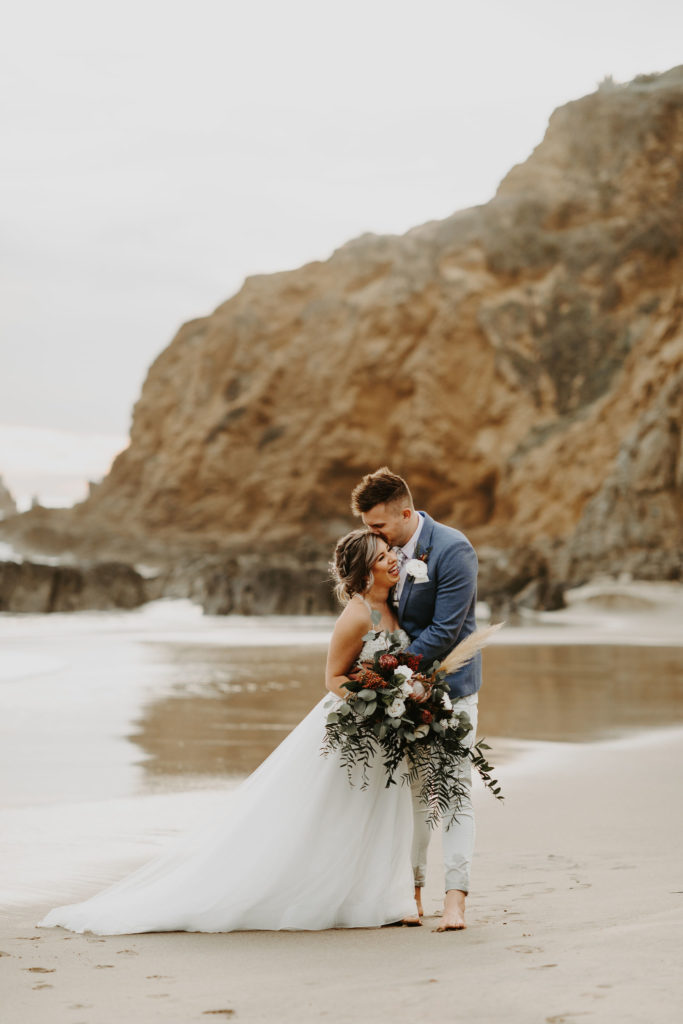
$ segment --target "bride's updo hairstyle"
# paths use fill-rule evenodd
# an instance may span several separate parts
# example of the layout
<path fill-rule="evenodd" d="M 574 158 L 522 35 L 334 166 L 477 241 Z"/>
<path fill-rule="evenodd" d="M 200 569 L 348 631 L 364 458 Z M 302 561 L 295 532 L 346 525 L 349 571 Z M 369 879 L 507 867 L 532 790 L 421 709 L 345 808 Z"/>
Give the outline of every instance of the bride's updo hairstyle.
<path fill-rule="evenodd" d="M 341 603 L 346 604 L 357 593 L 362 594 L 372 586 L 373 580 L 372 567 L 379 554 L 379 542 L 386 539 L 365 529 L 357 529 L 342 537 L 337 543 L 330 567 L 335 586 L 335 594 Z"/>

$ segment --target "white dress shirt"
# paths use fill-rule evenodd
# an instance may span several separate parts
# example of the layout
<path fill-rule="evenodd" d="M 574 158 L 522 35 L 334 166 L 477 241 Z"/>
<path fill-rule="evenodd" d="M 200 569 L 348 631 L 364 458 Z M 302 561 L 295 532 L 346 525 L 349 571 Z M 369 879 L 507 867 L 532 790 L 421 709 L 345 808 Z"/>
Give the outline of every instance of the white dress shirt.
<path fill-rule="evenodd" d="M 418 539 L 424 524 L 424 517 L 418 513 L 419 521 L 417 526 L 413 534 L 407 542 L 400 548 L 396 549 L 398 556 L 400 573 L 398 582 L 395 587 L 394 598 L 395 604 L 399 603 L 401 594 L 407 577 L 407 562 L 414 557 Z"/>

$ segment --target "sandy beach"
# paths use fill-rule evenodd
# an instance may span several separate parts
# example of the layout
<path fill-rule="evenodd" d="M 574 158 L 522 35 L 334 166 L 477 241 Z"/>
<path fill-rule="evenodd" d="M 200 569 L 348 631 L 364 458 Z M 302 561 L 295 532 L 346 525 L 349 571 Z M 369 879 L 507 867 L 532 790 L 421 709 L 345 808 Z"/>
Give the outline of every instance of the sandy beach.
<path fill-rule="evenodd" d="M 107 1024 L 116 1020 L 182 1022 L 233 1018 L 248 1021 L 376 1021 L 453 1020 L 532 1022 L 626 1021 L 673 1022 L 680 1020 L 683 1006 L 680 952 L 683 942 L 683 850 L 679 787 L 683 769 L 683 729 L 589 746 L 570 745 L 524 758 L 501 774 L 508 800 L 502 807 L 478 792 L 478 855 L 469 912 L 470 927 L 464 933 L 434 934 L 440 895 L 439 843 L 434 841 L 423 928 L 302 933 L 170 934 L 101 938 L 33 927 L 45 907 L 26 908 L 1 925 L 2 1021 Z"/>
<path fill-rule="evenodd" d="M 232 1018 L 252 1022 L 324 1020 L 338 1022 L 445 1020 L 555 1024 L 580 1022 L 679 1022 L 683 1013 L 680 951 L 683 946 L 683 830 L 679 808 L 683 758 L 681 715 L 670 712 L 669 724 L 630 730 L 606 739 L 604 727 L 576 742 L 492 739 L 506 800 L 501 806 L 479 787 L 476 792 L 478 839 L 466 932 L 435 934 L 441 898 L 440 842 L 433 839 L 423 927 L 313 933 L 153 934 L 102 938 L 34 927 L 50 906 L 89 893 L 154 853 L 170 833 L 219 804 L 222 789 L 216 786 L 157 791 L 139 775 L 113 774 L 110 791 L 94 799 L 88 787 L 74 792 L 73 801 L 35 806 L 19 787 L 16 802 L 0 809 L 3 848 L 12 877 L 0 923 L 1 1024 L 110 1024 L 123 1018 L 137 1024 Z M 667 631 L 641 638 L 641 657 L 669 643 L 674 667 L 679 619 L 669 621 Z M 595 639 L 634 633 L 634 624 L 620 614 L 619 622 L 603 618 Z M 581 717 L 575 694 L 570 705 L 553 704 L 547 724 L 568 710 L 573 737 Z M 557 617 L 559 637 L 586 643 L 586 628 Z M 7 713 L 21 723 L 20 682 L 8 690 Z M 586 720 L 608 700 L 620 700 L 619 690 L 606 690 L 598 703 L 585 698 Z M 112 741 L 104 751 L 130 761 L 133 744 Z M 49 772 L 48 761 L 29 751 L 21 772 L 35 755 L 37 777 Z M 674 669 L 669 682 L 671 710 L 679 706 Z M 545 660 L 531 696 L 547 686 Z M 517 632 L 511 645 L 532 644 L 533 636 Z M 137 662 L 128 653 L 121 664 L 129 676 Z M 78 767 L 93 755 L 87 748 L 78 752 Z M 25 870 L 25 890 L 18 884 L 20 862 Z M 68 678 L 77 679 L 80 663 L 74 662 Z M 647 633 L 646 617 L 638 610 L 640 629 Z M 146 764 L 156 764 L 148 742 Z M 37 695 L 47 701 L 47 681 Z M 653 674 L 666 662 L 653 660 Z"/>

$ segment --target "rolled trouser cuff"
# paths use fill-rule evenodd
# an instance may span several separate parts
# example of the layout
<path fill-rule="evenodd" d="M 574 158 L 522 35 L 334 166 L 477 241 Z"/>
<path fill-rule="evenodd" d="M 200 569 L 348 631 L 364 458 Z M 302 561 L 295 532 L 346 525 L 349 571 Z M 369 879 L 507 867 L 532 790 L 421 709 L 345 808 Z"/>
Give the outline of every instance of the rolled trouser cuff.
<path fill-rule="evenodd" d="M 469 888 L 470 882 L 469 871 L 464 869 L 448 869 L 445 875 L 445 892 L 453 889 L 460 890 L 467 894 L 469 893 Z"/>

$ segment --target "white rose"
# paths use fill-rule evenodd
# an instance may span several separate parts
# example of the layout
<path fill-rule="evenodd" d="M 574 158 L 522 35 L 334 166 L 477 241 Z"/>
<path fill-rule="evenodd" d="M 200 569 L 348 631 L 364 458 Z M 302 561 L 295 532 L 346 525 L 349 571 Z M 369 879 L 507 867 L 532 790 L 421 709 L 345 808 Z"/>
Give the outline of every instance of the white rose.
<path fill-rule="evenodd" d="M 426 563 L 419 559 L 410 559 L 406 564 L 406 572 L 415 579 L 416 583 L 429 582 L 428 569 Z"/>
<path fill-rule="evenodd" d="M 415 730 L 415 735 L 416 739 L 422 738 L 427 736 L 429 732 L 429 725 L 425 724 L 420 724 Z"/>
<path fill-rule="evenodd" d="M 402 699 L 397 697 L 387 709 L 387 714 L 393 718 L 401 718 L 405 711 L 405 703 Z"/>
<path fill-rule="evenodd" d="M 413 670 L 405 665 L 401 665 L 394 671 L 394 675 L 400 676 L 405 680 L 409 680 L 413 674 Z"/>
<path fill-rule="evenodd" d="M 452 710 L 452 703 L 448 694 L 444 693 L 442 696 L 442 706 L 447 710 Z"/>
<path fill-rule="evenodd" d="M 412 685 L 406 681 L 401 684 L 400 689 L 401 694 L 405 697 L 411 696 L 413 692 Z"/>

